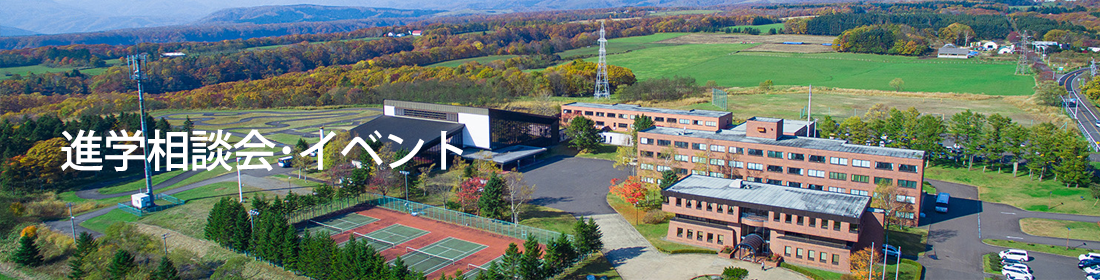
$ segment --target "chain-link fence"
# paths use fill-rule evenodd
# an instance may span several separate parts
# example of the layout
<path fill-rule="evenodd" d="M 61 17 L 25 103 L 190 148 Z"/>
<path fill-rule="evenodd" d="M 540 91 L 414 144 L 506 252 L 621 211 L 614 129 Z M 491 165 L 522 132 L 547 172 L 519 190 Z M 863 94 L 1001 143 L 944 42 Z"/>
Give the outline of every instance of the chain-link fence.
<path fill-rule="evenodd" d="M 117 208 L 123 211 L 140 217 L 180 205 L 184 204 L 186 201 L 174 197 L 166 194 L 154 194 L 154 200 L 163 200 L 168 202 L 171 204 L 157 205 L 151 207 L 141 208 L 135 207 L 126 203 L 118 203 Z"/>
<path fill-rule="evenodd" d="M 715 88 L 712 91 L 712 104 L 724 110 L 728 110 L 728 95 L 725 91 Z"/>

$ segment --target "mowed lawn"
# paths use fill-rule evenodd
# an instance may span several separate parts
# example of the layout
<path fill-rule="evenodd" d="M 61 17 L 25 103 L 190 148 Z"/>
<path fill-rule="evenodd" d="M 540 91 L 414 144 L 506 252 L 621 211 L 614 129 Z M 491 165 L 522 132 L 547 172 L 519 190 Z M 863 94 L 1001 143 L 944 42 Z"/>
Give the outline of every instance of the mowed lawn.
<path fill-rule="evenodd" d="M 1100 215 L 1100 208 L 1092 198 L 1088 188 L 1072 188 L 1058 182 L 1051 176 L 1047 176 L 1040 182 L 1037 174 L 1029 178 L 1028 171 L 1022 167 L 1017 177 L 1012 177 L 1011 164 L 999 172 L 995 168 L 983 172 L 981 165 L 975 164 L 973 169 L 968 171 L 964 165 L 960 167 L 954 167 L 938 164 L 925 169 L 925 178 L 952 182 L 976 186 L 979 191 L 979 198 L 983 201 L 1008 204 L 1025 210 L 1095 216 Z"/>
<path fill-rule="evenodd" d="M 771 80 L 777 85 L 808 85 L 860 89 L 893 90 L 889 83 L 892 79 L 901 78 L 905 81 L 903 90 L 923 92 L 952 92 L 997 95 L 1024 95 L 1033 93 L 1033 79 L 1029 76 L 1014 76 L 1015 64 L 984 64 L 969 60 L 923 59 L 912 57 L 845 53 L 796 54 L 784 53 L 738 52 L 757 44 L 698 44 L 676 45 L 654 43 L 683 33 L 663 33 L 647 36 L 612 40 L 608 44 L 609 54 L 616 48 L 632 48 L 630 52 L 607 55 L 608 64 L 630 68 L 639 80 L 659 77 L 686 76 L 694 77 L 700 85 L 712 79 L 724 87 L 742 87 L 755 86 L 766 80 Z M 562 52 L 563 58 L 568 53 L 585 49 Z M 595 63 L 597 58 L 591 57 L 586 59 Z M 590 51 L 594 53 L 598 50 L 593 47 Z M 617 46 L 616 42 L 622 42 L 623 46 Z"/>
<path fill-rule="evenodd" d="M 1100 225 L 1094 223 L 1034 218 L 1025 218 L 1020 220 L 1020 227 L 1025 233 L 1033 235 L 1060 238 L 1068 238 L 1096 241 L 1100 241 Z"/>

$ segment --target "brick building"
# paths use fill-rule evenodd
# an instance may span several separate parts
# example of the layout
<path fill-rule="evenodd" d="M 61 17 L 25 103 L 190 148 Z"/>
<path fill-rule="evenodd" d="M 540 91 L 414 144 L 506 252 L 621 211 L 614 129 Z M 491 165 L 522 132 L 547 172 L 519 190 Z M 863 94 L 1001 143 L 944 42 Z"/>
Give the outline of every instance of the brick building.
<path fill-rule="evenodd" d="M 721 111 L 699 110 L 680 110 L 657 108 L 642 107 L 638 105 L 622 104 L 575 103 L 562 104 L 561 121 L 563 126 L 567 126 L 573 116 L 581 115 L 593 120 L 598 127 L 606 127 L 619 132 L 628 132 L 633 124 L 634 117 L 638 115 L 645 115 L 652 118 L 656 126 L 708 131 L 714 131 L 731 128 L 732 122 L 732 113 Z"/>
<path fill-rule="evenodd" d="M 662 170 L 677 170 L 682 175 L 693 174 L 721 178 L 731 178 L 767 184 L 866 196 L 871 196 L 879 183 L 897 186 L 896 198 L 901 207 L 895 214 L 902 223 L 916 225 L 920 215 L 921 185 L 923 181 L 924 151 L 851 144 L 839 140 L 787 135 L 783 119 L 752 118 L 737 129 L 709 131 L 655 127 L 639 132 L 638 167 L 644 181 L 654 183 Z"/>
<path fill-rule="evenodd" d="M 785 262 L 835 271 L 847 272 L 850 267 L 849 259 L 851 254 L 872 244 L 882 244 L 884 215 L 869 208 L 871 197 L 807 189 L 792 188 L 766 184 L 696 175 L 690 175 L 680 180 L 661 192 L 667 198 L 661 210 L 676 214 L 669 224 L 667 240 L 718 250 L 727 246 L 735 248 L 734 257 L 743 259 L 774 254 L 783 256 Z"/>

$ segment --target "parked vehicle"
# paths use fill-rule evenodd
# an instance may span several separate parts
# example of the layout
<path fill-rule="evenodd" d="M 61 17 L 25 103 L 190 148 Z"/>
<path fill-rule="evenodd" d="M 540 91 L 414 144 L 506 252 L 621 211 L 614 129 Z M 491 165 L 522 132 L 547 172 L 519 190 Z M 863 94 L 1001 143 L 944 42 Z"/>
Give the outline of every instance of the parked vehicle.
<path fill-rule="evenodd" d="M 1028 265 L 1020 263 L 1011 263 L 1013 264 L 1004 265 L 1001 267 L 1019 269 L 1026 272 L 1031 273 L 1032 271 Z"/>
<path fill-rule="evenodd" d="M 284 168 L 291 167 L 292 165 L 293 156 L 288 156 L 286 157 L 278 158 L 277 163 L 279 166 Z"/>
<path fill-rule="evenodd" d="M 948 206 L 950 198 L 950 193 L 941 192 L 937 195 L 936 199 L 935 208 L 936 211 L 942 213 L 946 213 L 948 210 Z"/>
<path fill-rule="evenodd" d="M 1032 280 L 1034 276 L 1029 273 L 1012 270 L 1003 269 L 1002 271 L 1002 275 L 1010 279 L 1015 279 Z"/>
<path fill-rule="evenodd" d="M 1079 255 L 1079 260 L 1094 259 L 1100 259 L 1100 253 L 1091 252 L 1089 253 Z"/>
<path fill-rule="evenodd" d="M 1093 274 L 1100 273 L 1100 265 L 1093 265 L 1095 266 L 1091 266 L 1083 268 L 1084 271 L 1088 274 Z"/>
<path fill-rule="evenodd" d="M 1018 260 L 1010 259 L 1002 259 L 1000 263 L 1002 264 L 1002 266 L 1014 264 L 1023 264 L 1024 262 Z"/>
<path fill-rule="evenodd" d="M 1078 265 L 1079 268 L 1083 269 L 1083 268 L 1092 266 L 1096 265 L 1100 265 L 1100 258 L 1094 258 L 1092 259 L 1085 259 L 1080 261 Z"/>
<path fill-rule="evenodd" d="M 1097 273 L 1093 274 L 1087 274 L 1086 279 L 1087 280 L 1100 280 L 1100 273 Z"/>
<path fill-rule="evenodd" d="M 1028 252 L 1024 250 L 1014 249 L 1008 249 L 998 253 L 1002 259 L 1010 259 L 1025 262 L 1029 261 Z"/>
<path fill-rule="evenodd" d="M 898 257 L 902 254 L 901 253 L 897 247 L 887 244 L 883 244 L 882 249 L 883 250 L 883 254 L 889 257 Z"/>

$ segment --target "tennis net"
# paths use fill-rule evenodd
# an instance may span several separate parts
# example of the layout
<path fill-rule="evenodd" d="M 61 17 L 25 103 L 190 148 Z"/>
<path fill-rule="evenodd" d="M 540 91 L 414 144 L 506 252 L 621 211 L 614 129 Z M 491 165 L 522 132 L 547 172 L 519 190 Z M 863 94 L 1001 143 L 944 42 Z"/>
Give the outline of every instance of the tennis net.
<path fill-rule="evenodd" d="M 407 255 L 413 253 L 417 253 L 423 255 L 427 257 L 443 260 L 447 263 L 444 264 L 450 265 L 454 265 L 457 261 L 456 259 L 444 257 L 442 256 L 426 252 L 410 247 L 406 247 L 406 251 Z"/>
<path fill-rule="evenodd" d="M 313 220 L 308 220 L 311 222 L 324 227 L 334 230 L 336 230 L 336 233 L 338 233 L 346 231 L 346 229 L 341 228 L 327 224 L 323 223 Z"/>
<path fill-rule="evenodd" d="M 394 243 L 383 240 L 376 238 L 371 237 L 357 232 L 351 232 L 354 234 L 360 237 L 365 238 L 373 243 L 380 243 L 384 245 L 386 247 L 382 248 L 374 248 L 378 251 L 381 251 L 387 249 L 392 248 L 396 246 Z"/>

